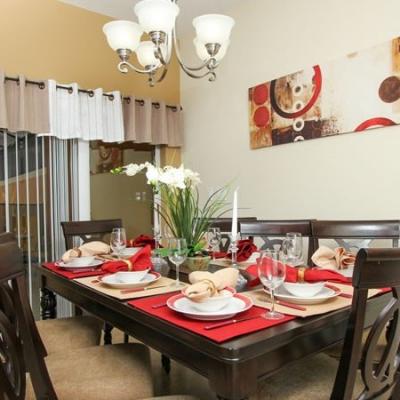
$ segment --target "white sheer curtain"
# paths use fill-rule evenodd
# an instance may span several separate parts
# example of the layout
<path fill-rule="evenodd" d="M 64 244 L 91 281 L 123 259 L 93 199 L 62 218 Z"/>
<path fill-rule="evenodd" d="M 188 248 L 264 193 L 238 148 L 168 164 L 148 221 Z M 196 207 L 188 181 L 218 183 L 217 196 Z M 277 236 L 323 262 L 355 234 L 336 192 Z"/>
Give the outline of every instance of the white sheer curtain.
<path fill-rule="evenodd" d="M 50 134 L 59 138 L 65 139 L 101 140 L 104 142 L 123 142 L 125 137 L 123 122 L 121 93 L 117 91 L 105 94 L 101 88 L 96 89 L 88 93 L 79 91 L 78 83 L 65 84 L 61 85 L 72 89 L 71 90 L 57 89 L 57 83 L 53 80 L 48 80 L 50 118 Z"/>

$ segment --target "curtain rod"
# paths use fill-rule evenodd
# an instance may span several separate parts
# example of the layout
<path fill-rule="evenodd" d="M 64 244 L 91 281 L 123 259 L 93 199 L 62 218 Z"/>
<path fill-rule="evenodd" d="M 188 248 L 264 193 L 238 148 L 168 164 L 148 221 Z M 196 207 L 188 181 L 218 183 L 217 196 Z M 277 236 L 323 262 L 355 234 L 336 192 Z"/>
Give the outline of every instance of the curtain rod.
<path fill-rule="evenodd" d="M 41 89 L 45 89 L 45 82 L 39 81 L 25 80 L 25 83 L 29 84 L 36 85 Z M 57 85 L 55 88 L 63 90 L 68 90 L 69 94 L 73 92 L 73 88 L 67 86 Z M 79 92 L 83 93 L 87 93 L 90 97 L 94 97 L 94 90 L 78 89 Z M 10 77 L 6 76 L 4 81 L 13 81 L 19 83 L 19 77 Z M 114 94 L 109 94 L 103 93 L 103 96 L 105 96 L 112 100 L 114 99 Z M 135 99 L 135 102 L 139 103 L 142 107 L 145 103 L 145 101 L 141 99 Z M 167 105 L 165 106 L 173 110 L 173 111 L 177 111 L 177 106 Z M 129 104 L 131 100 L 131 97 L 123 97 L 121 98 Z M 152 105 L 156 108 L 160 107 L 160 102 L 152 102 Z M 182 110 L 182 107 L 179 108 Z"/>

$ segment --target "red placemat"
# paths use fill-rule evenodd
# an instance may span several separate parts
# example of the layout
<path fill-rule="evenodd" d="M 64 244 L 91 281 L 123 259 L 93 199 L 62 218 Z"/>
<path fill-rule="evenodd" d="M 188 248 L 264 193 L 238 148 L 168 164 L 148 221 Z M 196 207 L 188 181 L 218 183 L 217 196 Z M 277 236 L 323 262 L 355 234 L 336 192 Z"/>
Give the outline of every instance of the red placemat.
<path fill-rule="evenodd" d="M 73 279 L 94 276 L 104 275 L 106 272 L 102 271 L 101 268 L 99 268 L 93 271 L 79 272 L 72 272 L 65 270 L 62 269 L 56 266 L 55 263 L 43 263 L 42 266 L 68 279 Z"/>
<path fill-rule="evenodd" d="M 204 327 L 218 321 L 198 321 L 187 318 L 178 313 L 171 310 L 165 306 L 154 310 L 151 305 L 159 304 L 166 301 L 172 294 L 168 294 L 129 301 L 128 304 L 133 307 L 164 320 L 172 324 L 205 337 L 219 343 L 221 343 L 237 337 L 258 331 L 290 321 L 297 317 L 287 316 L 281 320 L 267 320 L 263 318 L 259 318 L 238 323 L 210 330 L 205 330 Z M 245 312 L 238 314 L 237 318 L 256 316 L 266 312 L 266 310 L 257 306 L 253 306 L 252 308 Z"/>

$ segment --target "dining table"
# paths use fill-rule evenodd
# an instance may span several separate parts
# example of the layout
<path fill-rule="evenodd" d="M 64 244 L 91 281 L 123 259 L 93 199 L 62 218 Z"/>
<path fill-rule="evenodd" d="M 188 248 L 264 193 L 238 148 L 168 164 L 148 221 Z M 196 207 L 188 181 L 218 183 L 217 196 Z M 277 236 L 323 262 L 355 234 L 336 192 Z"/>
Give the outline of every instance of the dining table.
<path fill-rule="evenodd" d="M 322 351 L 343 340 L 350 312 L 350 307 L 341 308 L 324 314 L 301 318 L 292 318 L 283 323 L 223 341 L 216 341 L 151 314 L 142 309 L 131 306 L 127 300 L 119 300 L 86 285 L 74 279 L 69 279 L 42 265 L 37 267 L 41 282 L 41 314 L 43 319 L 56 317 L 56 305 L 55 294 L 61 296 L 80 308 L 128 334 L 167 357 L 177 362 L 207 378 L 211 389 L 219 400 L 244 400 L 257 391 L 258 384 L 289 364 L 295 361 Z M 378 314 L 388 301 L 389 294 L 382 294 L 369 299 L 364 327 L 371 326 Z M 218 265 L 210 265 L 210 270 L 214 271 L 224 266 Z M 181 279 L 187 281 L 187 271 L 181 271 Z M 220 329 L 231 330 L 230 325 Z"/>

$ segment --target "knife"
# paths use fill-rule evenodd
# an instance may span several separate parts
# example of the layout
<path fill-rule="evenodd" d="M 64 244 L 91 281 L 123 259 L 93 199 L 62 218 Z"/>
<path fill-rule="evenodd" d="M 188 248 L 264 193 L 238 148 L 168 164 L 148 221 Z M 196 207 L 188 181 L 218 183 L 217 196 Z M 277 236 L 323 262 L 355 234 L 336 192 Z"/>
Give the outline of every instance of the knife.
<path fill-rule="evenodd" d="M 263 315 L 258 315 L 256 316 L 251 316 L 237 319 L 233 319 L 217 323 L 204 326 L 205 331 L 206 330 L 210 330 L 225 326 L 242 322 L 254 319 L 261 318 L 262 316 Z"/>
<path fill-rule="evenodd" d="M 166 287 L 170 285 L 160 285 L 158 286 L 150 286 L 142 288 L 128 289 L 121 290 L 120 293 L 123 294 L 131 293 L 136 292 L 149 290 Z"/>
<path fill-rule="evenodd" d="M 338 296 L 345 298 L 351 299 L 353 296 L 350 294 L 341 292 L 341 290 L 337 287 L 329 284 L 325 284 L 325 287 L 334 290 L 336 292 L 340 292 Z"/>
<path fill-rule="evenodd" d="M 295 304 L 280 300 L 276 300 L 276 304 L 289 308 L 296 309 L 296 310 L 305 311 L 307 310 L 306 307 L 305 307 Z"/>

